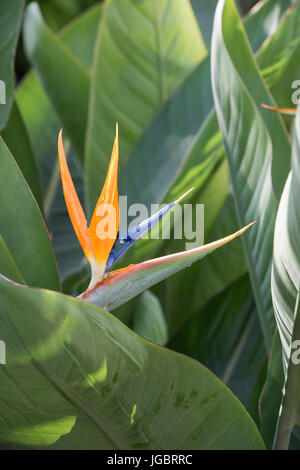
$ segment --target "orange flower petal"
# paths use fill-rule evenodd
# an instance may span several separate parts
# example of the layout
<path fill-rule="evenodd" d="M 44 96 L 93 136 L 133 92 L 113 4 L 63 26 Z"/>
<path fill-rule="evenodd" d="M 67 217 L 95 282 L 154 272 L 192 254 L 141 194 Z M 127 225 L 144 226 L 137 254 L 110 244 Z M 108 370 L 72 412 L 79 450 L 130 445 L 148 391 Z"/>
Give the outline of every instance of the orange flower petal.
<path fill-rule="evenodd" d="M 118 189 L 117 184 L 118 162 L 119 151 L 118 144 L 118 126 L 116 126 L 116 134 L 110 162 L 106 179 L 101 193 L 95 208 L 91 221 L 89 231 L 91 238 L 94 253 L 98 265 L 105 265 L 109 255 L 118 233 L 119 223 L 119 212 Z"/>
<path fill-rule="evenodd" d="M 297 109 L 293 108 L 280 108 L 272 106 L 267 105 L 263 103 L 261 103 L 261 106 L 266 109 L 277 112 L 282 114 L 291 115 L 295 115 L 297 111 Z"/>
<path fill-rule="evenodd" d="M 70 219 L 80 244 L 87 258 L 90 260 L 92 253 L 92 245 L 87 226 L 86 218 L 79 200 L 69 171 L 63 146 L 62 131 L 60 131 L 58 139 L 58 150 L 60 170 L 63 190 L 65 200 Z"/>

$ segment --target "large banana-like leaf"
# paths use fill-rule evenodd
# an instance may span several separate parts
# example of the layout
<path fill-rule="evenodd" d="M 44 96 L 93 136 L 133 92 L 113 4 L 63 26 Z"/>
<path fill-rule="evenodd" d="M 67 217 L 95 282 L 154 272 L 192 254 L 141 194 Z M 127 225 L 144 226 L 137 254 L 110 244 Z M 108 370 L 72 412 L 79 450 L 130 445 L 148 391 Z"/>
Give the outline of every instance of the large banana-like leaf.
<path fill-rule="evenodd" d="M 255 229 L 243 240 L 245 253 L 264 336 L 267 347 L 271 344 L 274 328 L 274 321 L 270 291 L 270 278 L 272 254 L 273 231 L 277 209 L 277 205 L 273 190 L 280 194 L 284 179 L 288 171 L 289 151 L 289 143 L 281 121 L 266 116 L 262 118 L 260 110 L 260 102 L 263 98 L 270 99 L 254 60 L 233 0 L 220 0 L 216 11 L 212 43 L 212 83 L 216 109 L 228 159 L 238 221 L 241 226 L 246 219 L 258 220 Z M 278 153 L 279 147 L 283 153 Z"/>
<path fill-rule="evenodd" d="M 287 368 L 290 353 L 291 339 L 293 333 L 295 308 L 297 295 L 300 283 L 299 256 L 298 247 L 300 246 L 299 229 L 299 205 L 298 203 L 300 191 L 300 115 L 298 111 L 296 118 L 292 154 L 292 170 L 287 181 L 281 200 L 276 220 L 274 239 L 273 270 L 272 271 L 272 295 L 276 318 L 283 348 L 283 354 L 285 369 Z"/>
<path fill-rule="evenodd" d="M 151 203 L 161 202 L 169 192 L 167 198 L 171 200 L 178 198 L 184 191 L 192 187 L 199 188 L 205 179 L 205 174 L 216 162 L 222 154 L 223 148 L 215 115 L 211 115 L 213 104 L 213 98 L 210 89 L 210 61 L 207 57 L 177 89 L 158 113 L 137 144 L 131 154 L 121 173 L 120 180 L 120 192 L 127 195 L 129 204 L 139 201 L 149 207 Z"/>
<path fill-rule="evenodd" d="M 7 349 L 7 364 L 0 368 L 1 384 L 1 401 L 6 404 L 0 408 L 1 424 L 0 439 L 10 445 L 37 446 L 48 446 L 53 443 L 53 448 L 135 449 L 263 449 L 264 445 L 255 425 L 239 401 L 210 371 L 194 360 L 147 342 L 131 331 L 115 318 L 99 308 L 65 296 L 61 294 L 19 286 L 0 278 L 0 312 L 1 338 L 5 341 Z"/>
<path fill-rule="evenodd" d="M 264 344 L 258 318 L 254 309 L 254 301 L 248 276 L 244 275 L 231 284 L 218 295 L 216 295 L 193 315 L 177 333 L 168 344 L 170 348 L 199 360 L 217 375 L 239 398 L 245 406 L 250 407 L 253 391 L 257 376 L 257 372 L 265 354 Z"/>
<path fill-rule="evenodd" d="M 294 81 L 299 77 L 300 69 L 299 63 L 300 47 L 300 3 L 296 2 L 294 8 L 289 11 L 270 40 L 265 45 L 258 57 L 258 64 L 262 72 L 262 74 L 278 105 L 282 107 L 291 107 L 291 96 L 294 91 L 292 87 Z"/>
<path fill-rule="evenodd" d="M 45 287 L 56 290 L 60 290 L 60 284 L 55 257 L 42 216 L 35 200 L 20 170 L 2 139 L 0 139 L 0 158 L 1 162 L 0 183 L 0 198 L 1 202 L 0 213 L 0 232 L 7 246 L 19 268 L 27 284 L 35 286 Z"/>
<path fill-rule="evenodd" d="M 284 376 L 282 362 L 282 350 L 280 338 L 278 331 L 278 329 L 276 329 L 270 352 L 266 378 L 264 387 L 261 396 L 259 405 L 260 429 L 267 447 L 271 449 L 273 444 L 276 429 L 276 425 L 282 397 L 282 390 L 284 383 Z"/>
<path fill-rule="evenodd" d="M 190 0 L 197 20 L 202 34 L 208 49 L 210 48 L 211 36 L 214 14 L 215 10 L 218 0 Z"/>
<path fill-rule="evenodd" d="M 23 277 L 10 252 L 1 235 L 0 236 L 0 273 L 6 277 L 20 284 L 26 284 Z"/>
<path fill-rule="evenodd" d="M 21 21 L 24 4 L 24 0 L 12 0 L 8 2 L 2 1 L 0 5 L 0 16 L 1 20 L 0 33 L 0 112 L 0 131 L 4 127 L 9 115 L 13 100 L 14 78 L 14 57 Z"/>
<path fill-rule="evenodd" d="M 162 308 L 158 297 L 153 294 L 149 289 L 140 295 L 135 306 L 134 313 L 132 319 L 132 330 L 144 338 L 162 346 L 166 344 L 168 335 L 166 322 Z"/>
<path fill-rule="evenodd" d="M 130 265 L 126 268 L 114 271 L 108 275 L 108 277 L 95 287 L 85 292 L 79 297 L 104 308 L 109 311 L 121 305 L 145 290 L 201 259 L 218 248 L 224 245 L 246 231 L 251 224 L 245 227 L 231 235 L 206 245 L 201 246 L 190 250 L 173 254 L 143 262 L 135 265 Z"/>
<path fill-rule="evenodd" d="M 97 4 L 77 17 L 71 22 L 66 25 L 58 34 L 59 36 L 77 58 L 89 69 L 91 69 L 93 61 L 94 47 L 96 39 L 97 31 L 102 12 L 102 4 Z"/>
<path fill-rule="evenodd" d="M 138 201 L 148 205 L 154 202 L 174 200 L 191 187 L 195 187 L 200 192 L 207 181 L 223 153 L 223 147 L 216 117 L 212 104 L 210 77 L 208 76 L 209 58 L 206 58 L 192 73 L 174 93 L 157 114 L 134 148 L 120 175 L 120 185 L 121 193 L 127 195 L 129 203 Z M 252 17 L 259 17 L 255 23 L 256 29 L 249 27 L 249 41 L 259 44 L 255 35 L 271 35 L 290 2 L 285 2 L 270 0 L 245 19 L 245 26 L 252 21 Z M 148 240 L 141 240 L 131 255 L 134 262 L 151 257 L 162 247 L 160 242 L 153 243 Z M 283 139 L 285 149 L 290 148 L 281 121 L 279 132 Z M 278 126 L 278 116 L 274 126 L 271 121 L 272 137 L 277 136 Z M 277 55 L 282 47 L 276 40 L 272 48 Z M 265 55 L 260 61 L 261 67 L 267 67 L 268 63 Z M 261 48 L 257 53 L 258 59 L 265 48 Z M 136 178 L 136 173 L 141 173 L 143 178 Z M 265 115 L 268 120 L 275 116 Z M 206 212 L 205 227 L 207 226 L 207 210 Z M 130 263 L 130 256 L 125 260 Z M 194 198 L 192 192 L 189 196 Z M 272 80 L 276 83 L 276 77 Z M 193 5 L 198 4 L 196 0 Z M 273 6 L 276 11 L 274 15 Z"/>
<path fill-rule="evenodd" d="M 244 21 L 245 28 L 251 44 L 252 50 L 255 52 L 262 46 L 263 42 L 275 32 L 279 23 L 286 11 L 294 2 L 294 0 L 267 0 L 256 3 L 254 9 L 249 12 Z M 210 47 L 213 21 L 215 10 L 218 0 L 191 0 L 192 5 L 202 33 L 208 48 Z"/>
<path fill-rule="evenodd" d="M 57 136 L 62 124 L 51 102 L 39 81 L 35 71 L 31 71 L 17 89 L 16 98 L 29 135 L 36 158 L 42 183 L 44 214 L 50 231 L 62 278 L 68 277 L 73 271 L 80 271 L 83 253 L 75 235 L 68 216 L 62 192 L 58 168 L 57 149 Z M 64 47 L 62 43 L 66 45 L 85 67 L 90 68 L 92 64 L 92 59 L 97 27 L 101 13 L 101 5 L 98 5 L 77 18 L 59 33 L 59 46 Z M 71 147 L 68 161 L 72 175 L 79 197 L 83 200 L 83 181 L 82 170 L 76 160 L 76 155 Z M 57 42 L 51 36 L 56 47 Z M 58 92 L 59 88 L 53 87 Z"/>
<path fill-rule="evenodd" d="M 32 3 L 26 8 L 24 23 L 24 43 L 26 52 L 28 57 L 35 67 L 48 94 L 61 119 L 66 130 L 79 157 L 83 159 L 83 151 L 88 105 L 90 81 L 89 71 L 82 63 L 51 31 L 44 23 L 37 3 Z"/>
<path fill-rule="evenodd" d="M 300 381 L 297 348 L 299 348 L 300 330 L 299 298 L 300 276 L 300 260 L 299 256 L 300 250 L 299 224 L 300 216 L 299 207 L 300 185 L 300 110 L 296 116 L 292 155 L 292 169 L 288 179 L 281 199 L 276 221 L 274 240 L 274 248 L 272 278 L 272 295 L 275 314 L 282 345 L 284 367 L 286 378 L 284 393 L 278 425 L 277 436 L 275 444 L 276 448 L 287 448 L 291 432 L 295 424 L 300 424 L 300 402 L 299 387 Z"/>
<path fill-rule="evenodd" d="M 32 148 L 30 143 L 28 134 L 17 103 L 14 103 L 12 107 L 8 121 L 1 134 L 4 140 L 14 157 L 38 203 L 42 210 L 41 190 L 38 172 Z"/>
<path fill-rule="evenodd" d="M 251 44 L 252 50 L 257 51 L 267 38 L 273 35 L 276 31 L 280 22 L 288 9 L 294 4 L 294 0 L 266 0 L 263 2 L 258 2 L 254 7 L 253 11 L 250 12 L 245 21 L 245 28 Z"/>
<path fill-rule="evenodd" d="M 240 83 L 239 88 L 245 87 L 244 93 L 250 95 L 250 99 L 255 105 L 254 112 L 261 111 L 261 113 L 266 130 L 272 141 L 272 184 L 274 193 L 278 201 L 281 195 L 289 170 L 290 143 L 281 117 L 276 113 L 271 113 L 261 108 L 261 103 L 273 102 L 272 96 L 266 87 L 260 73 L 250 48 L 233 0 L 224 1 L 220 0 L 218 6 L 215 19 L 214 35 L 216 39 L 215 44 L 217 43 L 217 38 L 220 37 L 220 47 L 214 49 L 214 61 L 221 47 L 225 50 L 228 58 L 224 57 L 224 62 L 229 62 Z M 216 71 L 216 63 L 212 68 L 212 77 Z M 221 81 L 220 74 L 217 81 Z M 265 63 L 262 59 L 261 66 Z M 216 88 L 215 83 L 213 83 L 213 88 Z M 237 43 L 240 47 L 235 47 Z"/>
<path fill-rule="evenodd" d="M 94 207 L 105 176 L 113 138 L 115 122 L 119 122 L 120 134 L 120 160 L 121 168 L 127 159 L 132 148 L 163 103 L 193 69 L 206 56 L 206 49 L 189 0 L 145 0 L 141 2 L 130 0 L 109 0 L 103 8 L 103 16 L 97 40 L 93 77 L 91 87 L 89 118 L 86 147 L 86 163 L 89 205 Z M 136 174 L 138 180 L 141 176 Z"/>

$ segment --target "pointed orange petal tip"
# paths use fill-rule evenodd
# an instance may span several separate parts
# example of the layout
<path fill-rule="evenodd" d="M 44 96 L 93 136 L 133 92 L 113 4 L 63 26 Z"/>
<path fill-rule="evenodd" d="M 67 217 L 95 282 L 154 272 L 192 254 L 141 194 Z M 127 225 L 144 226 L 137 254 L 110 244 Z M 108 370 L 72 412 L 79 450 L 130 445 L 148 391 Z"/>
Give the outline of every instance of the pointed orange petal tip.
<path fill-rule="evenodd" d="M 81 205 L 76 192 L 68 167 L 63 144 L 62 131 L 61 129 L 58 138 L 58 151 L 60 170 L 61 177 L 64 196 L 69 216 L 76 234 L 79 242 L 87 258 L 90 259 L 92 251 L 91 241 L 88 233 L 87 222 Z"/>
<path fill-rule="evenodd" d="M 89 231 L 91 237 L 94 254 L 99 265 L 105 266 L 107 260 L 118 233 L 119 225 L 119 204 L 117 180 L 118 172 L 118 160 L 119 156 L 118 137 L 118 124 L 116 124 L 116 134 L 106 179 L 101 193 L 95 208 L 91 221 Z"/>
<path fill-rule="evenodd" d="M 288 115 L 293 116 L 296 114 L 297 110 L 296 108 L 281 108 L 264 104 L 265 103 L 261 103 L 261 106 L 266 109 L 269 110 L 279 113 Z"/>

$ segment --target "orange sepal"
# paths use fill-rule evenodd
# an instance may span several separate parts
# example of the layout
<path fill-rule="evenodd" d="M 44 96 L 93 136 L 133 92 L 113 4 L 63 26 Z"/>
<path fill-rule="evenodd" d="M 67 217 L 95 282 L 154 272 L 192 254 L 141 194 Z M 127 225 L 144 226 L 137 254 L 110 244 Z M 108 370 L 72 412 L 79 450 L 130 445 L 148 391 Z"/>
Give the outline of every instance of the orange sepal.
<path fill-rule="evenodd" d="M 116 134 L 107 175 L 103 188 L 95 208 L 91 221 L 89 231 L 92 243 L 93 251 L 98 264 L 99 265 L 105 265 L 118 233 L 119 225 L 119 212 L 118 189 L 117 185 L 118 163 L 119 152 L 118 141 L 118 126 L 116 126 Z"/>
<path fill-rule="evenodd" d="M 70 174 L 67 163 L 64 148 L 63 146 L 62 131 L 60 131 L 58 139 L 58 150 L 60 170 L 63 190 L 65 200 L 70 219 L 80 244 L 87 258 L 90 260 L 92 255 L 92 245 L 85 215 L 79 200 Z"/>

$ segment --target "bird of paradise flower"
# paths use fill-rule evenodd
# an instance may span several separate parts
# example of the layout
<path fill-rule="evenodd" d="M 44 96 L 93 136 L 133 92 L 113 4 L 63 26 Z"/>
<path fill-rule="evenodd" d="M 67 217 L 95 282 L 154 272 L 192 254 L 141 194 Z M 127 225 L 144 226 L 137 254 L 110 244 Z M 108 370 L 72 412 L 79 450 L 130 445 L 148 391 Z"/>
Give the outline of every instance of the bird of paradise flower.
<path fill-rule="evenodd" d="M 137 240 L 155 224 L 176 204 L 187 194 L 190 190 L 178 199 L 165 206 L 158 212 L 120 236 L 119 231 L 119 210 L 118 187 L 117 181 L 119 152 L 118 139 L 118 126 L 116 126 L 116 134 L 106 179 L 91 219 L 89 226 L 75 189 L 68 167 L 63 144 L 62 131 L 60 131 L 58 139 L 58 152 L 61 178 L 64 196 L 70 219 L 81 247 L 91 266 L 91 279 L 88 289 L 79 297 L 106 308 L 111 309 L 123 303 L 154 284 L 184 268 L 245 232 L 254 222 L 249 224 L 233 234 L 209 244 L 186 251 L 157 258 L 110 272 L 112 267 Z M 111 228 L 107 231 L 102 230 L 106 226 Z"/>

